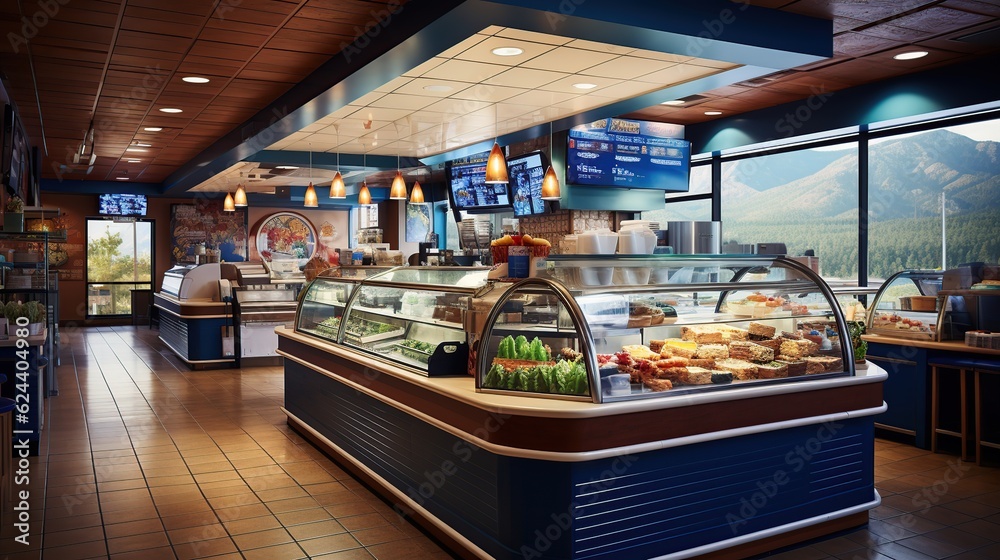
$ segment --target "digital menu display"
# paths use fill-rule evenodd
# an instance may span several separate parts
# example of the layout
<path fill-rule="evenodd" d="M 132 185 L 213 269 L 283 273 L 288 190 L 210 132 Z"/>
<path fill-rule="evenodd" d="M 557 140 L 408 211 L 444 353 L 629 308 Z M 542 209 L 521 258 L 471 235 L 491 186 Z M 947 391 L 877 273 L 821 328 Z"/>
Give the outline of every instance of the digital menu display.
<path fill-rule="evenodd" d="M 460 210 L 471 211 L 490 211 L 510 209 L 511 205 L 508 184 L 485 184 L 485 175 L 486 163 L 489 153 L 485 152 L 447 163 L 447 173 L 453 205 Z"/>
<path fill-rule="evenodd" d="M 690 155 L 690 142 L 677 137 L 683 133 L 683 127 L 671 124 L 615 118 L 609 118 L 570 128 L 568 136 L 567 165 L 567 176 L 569 184 L 651 189 L 685 193 L 689 187 Z"/>
<path fill-rule="evenodd" d="M 147 207 L 147 200 L 145 195 L 137 194 L 101 194 L 99 197 L 99 213 L 103 215 L 126 216 L 142 216 L 146 215 Z"/>
<path fill-rule="evenodd" d="M 544 202 L 541 198 L 542 183 L 547 166 L 546 157 L 540 152 L 534 152 L 508 159 L 508 173 L 515 216 L 523 216 L 544 213 L 545 207 Z"/>

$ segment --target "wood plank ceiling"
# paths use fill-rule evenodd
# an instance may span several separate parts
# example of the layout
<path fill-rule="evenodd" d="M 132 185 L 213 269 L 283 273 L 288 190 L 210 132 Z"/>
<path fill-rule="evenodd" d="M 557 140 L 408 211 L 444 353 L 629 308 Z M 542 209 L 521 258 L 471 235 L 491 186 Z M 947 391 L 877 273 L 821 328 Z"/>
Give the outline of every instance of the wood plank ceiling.
<path fill-rule="evenodd" d="M 389 4 L 389 0 L 84 0 L 46 2 L 59 11 L 49 15 L 33 0 L 5 0 L 0 15 L 0 32 L 5 37 L 26 37 L 31 41 L 3 41 L 0 50 L 0 68 L 33 144 L 41 146 L 44 126 L 45 160 L 42 177 L 99 180 L 127 177 L 133 181 L 157 183 L 296 84 L 348 44 Z M 74 170 L 73 155 L 92 126 L 97 159 L 89 175 Z M 181 81 L 184 76 L 208 77 L 209 83 L 194 84 Z M 183 114 L 160 113 L 159 108 L 184 107 Z M 145 127 L 161 127 L 161 132 L 146 132 Z M 32 74 L 37 82 L 37 99 Z"/>
<path fill-rule="evenodd" d="M 157 183 L 280 96 L 337 53 L 392 2 L 383 0 L 53 0 L 45 4 L 59 7 L 55 14 L 44 13 L 36 0 L 5 0 L 0 9 L 0 33 L 9 40 L 0 42 L 0 63 L 5 85 L 17 105 L 31 142 L 47 150 L 42 177 L 99 180 L 127 177 L 131 181 Z M 703 93 L 681 107 L 658 105 L 627 115 L 634 118 L 691 124 L 717 117 L 703 115 L 706 110 L 723 111 L 723 116 L 803 99 L 818 92 L 831 91 L 970 59 L 996 51 L 1000 8 L 993 0 L 749 0 L 749 4 L 834 20 L 834 57 L 822 62 Z M 77 170 L 72 156 L 93 126 L 97 161 L 88 175 Z M 915 46 L 931 54 L 915 61 L 894 61 L 891 56 Z M 211 82 L 195 85 L 180 80 L 185 76 L 205 76 Z M 167 115 L 158 109 L 183 105 L 184 113 Z M 434 9 L 434 2 L 420 2 L 422 9 Z M 145 127 L 163 127 L 161 132 L 147 132 Z"/>

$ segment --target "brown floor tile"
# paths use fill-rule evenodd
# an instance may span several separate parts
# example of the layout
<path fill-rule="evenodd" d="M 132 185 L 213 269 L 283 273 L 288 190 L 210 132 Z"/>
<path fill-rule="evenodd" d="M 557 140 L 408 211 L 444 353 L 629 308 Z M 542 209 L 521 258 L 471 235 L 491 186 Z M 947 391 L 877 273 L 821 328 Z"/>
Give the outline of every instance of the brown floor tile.
<path fill-rule="evenodd" d="M 219 519 L 223 522 L 262 516 L 271 515 L 271 511 L 263 504 L 252 504 L 250 505 L 214 510 Z"/>
<path fill-rule="evenodd" d="M 267 547 L 293 542 L 294 540 L 290 534 L 283 528 L 277 528 L 236 535 L 232 537 L 238 548 L 242 551 Z"/>
<path fill-rule="evenodd" d="M 102 519 L 99 513 L 92 514 L 55 518 L 46 518 L 45 523 L 45 532 L 52 531 L 52 532 L 65 531 L 87 527 L 102 526 Z"/>
<path fill-rule="evenodd" d="M 224 525 L 231 535 L 239 535 L 252 532 L 279 528 L 283 525 L 277 518 L 271 515 L 256 517 L 225 522 Z"/>
<path fill-rule="evenodd" d="M 963 550 L 972 550 L 992 544 L 995 541 L 952 527 L 951 527 L 927 533 L 924 536 L 959 548 Z"/>
<path fill-rule="evenodd" d="M 958 554 L 967 550 L 967 549 L 929 538 L 924 535 L 919 535 L 914 537 L 898 541 L 898 543 L 921 553 L 938 558 L 946 558 Z"/>
<path fill-rule="evenodd" d="M 43 557 L 64 560 L 77 560 L 100 557 L 106 557 L 109 552 L 109 546 L 103 540 L 84 543 L 79 543 L 58 547 L 46 547 L 43 552 Z"/>
<path fill-rule="evenodd" d="M 371 513 L 362 515 L 338 518 L 338 520 L 348 531 L 353 531 L 375 527 L 389 525 L 390 523 L 382 515 L 375 513 Z"/>
<path fill-rule="evenodd" d="M 105 539 L 104 528 L 98 526 L 58 532 L 45 531 L 44 542 L 46 548 L 70 545 L 76 543 L 82 543 L 94 541 L 102 541 Z"/>
<path fill-rule="evenodd" d="M 893 560 L 893 559 L 872 549 L 862 549 L 835 556 L 840 560 Z"/>
<path fill-rule="evenodd" d="M 219 520 L 215 512 L 202 512 L 196 514 L 172 516 L 164 516 L 160 518 L 163 524 L 164 528 L 168 531 L 175 529 L 190 527 L 201 525 L 217 523 Z"/>
<path fill-rule="evenodd" d="M 366 549 L 358 548 L 339 552 L 311 557 L 314 560 L 374 560 L 375 557 L 370 554 Z"/>
<path fill-rule="evenodd" d="M 352 536 L 348 533 L 341 533 L 343 534 L 332 535 L 301 541 L 298 544 L 311 556 L 336 552 L 361 547 L 361 544 Z"/>
<path fill-rule="evenodd" d="M 289 527 L 300 524 L 328 520 L 333 518 L 325 508 L 314 508 L 312 509 L 301 510 L 276 514 L 276 516 L 285 527 Z"/>
<path fill-rule="evenodd" d="M 291 526 L 287 528 L 290 534 L 297 540 L 302 540 L 343 533 L 347 531 L 340 523 L 332 519 L 328 520 Z"/>
<path fill-rule="evenodd" d="M 163 522 L 158 518 L 149 519 L 113 524 L 105 524 L 104 529 L 108 539 L 113 538 L 137 535 L 146 533 L 159 532 L 164 531 Z"/>
<path fill-rule="evenodd" d="M 123 510 L 111 512 L 107 512 L 103 514 L 104 524 L 110 524 L 121 523 L 131 521 L 157 518 L 159 515 L 155 507 L 150 505 L 139 508 Z"/>
<path fill-rule="evenodd" d="M 113 554 L 109 557 L 112 560 L 176 560 L 176 555 L 171 547 L 159 547 L 161 548 L 145 549 L 136 551 Z"/>
<path fill-rule="evenodd" d="M 266 490 L 259 490 L 256 493 L 263 502 L 274 501 L 293 498 L 304 497 L 309 495 L 306 490 L 298 486 L 289 486 L 285 487 Z"/>
<path fill-rule="evenodd" d="M 228 553 L 237 553 L 237 548 L 231 538 L 226 537 L 204 541 L 197 541 L 175 545 L 174 544 L 173 548 L 178 560 L 190 560 L 216 556 Z"/>
<path fill-rule="evenodd" d="M 925 510 L 914 512 L 915 516 L 930 520 L 943 525 L 950 526 L 974 520 L 976 518 L 947 508 L 947 505 L 942 505 L 929 508 Z"/>
<path fill-rule="evenodd" d="M 109 539 L 107 542 L 108 552 L 112 554 L 122 552 L 127 552 L 160 547 L 171 545 L 165 532 L 151 533 Z"/>
<path fill-rule="evenodd" d="M 977 519 L 972 521 L 956 525 L 955 528 L 971 533 L 990 540 L 994 542 L 1000 542 L 1000 525 L 995 524 L 981 519 Z"/>
<path fill-rule="evenodd" d="M 422 560 L 428 557 L 428 553 L 424 550 L 416 540 L 399 540 L 367 547 L 365 548 L 376 558 L 380 560 L 390 560 L 404 558 L 409 558 Z M 825 554 L 818 557 L 812 556 L 796 556 L 794 560 L 816 560 L 827 557 Z M 793 560 L 790 557 L 781 560 Z"/>
<path fill-rule="evenodd" d="M 941 529 L 945 527 L 945 525 L 923 518 L 911 513 L 882 520 L 887 524 L 893 525 L 905 530 L 920 534 Z"/>
<path fill-rule="evenodd" d="M 226 529 L 222 524 L 216 523 L 180 529 L 176 529 L 168 531 L 168 535 L 172 544 L 175 545 L 200 541 L 214 540 L 228 536 Z"/>
<path fill-rule="evenodd" d="M 387 526 L 377 527 L 351 532 L 352 536 L 366 547 L 387 542 L 410 539 L 411 538 L 397 528 L 391 525 Z"/>
<path fill-rule="evenodd" d="M 281 500 L 269 501 L 264 504 L 274 513 L 278 513 L 308 509 L 319 507 L 319 504 L 311 497 L 301 497 L 299 498 L 294 498 Z"/>
<path fill-rule="evenodd" d="M 306 553 L 295 543 L 288 543 L 280 545 L 264 548 L 243 551 L 244 560 L 294 560 L 307 557 Z"/>

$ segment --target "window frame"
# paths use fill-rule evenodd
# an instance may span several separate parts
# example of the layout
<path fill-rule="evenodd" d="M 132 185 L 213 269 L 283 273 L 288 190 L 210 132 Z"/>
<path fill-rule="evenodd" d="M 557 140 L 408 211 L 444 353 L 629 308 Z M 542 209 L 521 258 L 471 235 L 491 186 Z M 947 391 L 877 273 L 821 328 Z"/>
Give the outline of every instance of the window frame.
<path fill-rule="evenodd" d="M 89 216 L 85 218 L 84 233 L 86 241 L 84 247 L 84 257 L 85 319 L 111 319 L 129 317 L 135 314 L 135 309 L 131 313 L 103 314 L 92 314 L 89 306 L 90 289 L 91 285 L 119 286 L 124 285 L 136 286 L 148 284 L 150 291 L 155 284 L 156 263 L 155 248 L 155 220 L 147 218 L 137 218 L 129 221 L 133 223 L 133 230 L 136 223 L 149 223 L 151 244 L 150 251 L 150 278 L 148 282 L 140 281 L 98 281 L 92 282 L 89 278 L 90 261 L 89 248 L 89 227 L 92 222 L 114 222 L 119 221 L 105 216 Z M 135 263 L 135 252 L 132 259 Z"/>

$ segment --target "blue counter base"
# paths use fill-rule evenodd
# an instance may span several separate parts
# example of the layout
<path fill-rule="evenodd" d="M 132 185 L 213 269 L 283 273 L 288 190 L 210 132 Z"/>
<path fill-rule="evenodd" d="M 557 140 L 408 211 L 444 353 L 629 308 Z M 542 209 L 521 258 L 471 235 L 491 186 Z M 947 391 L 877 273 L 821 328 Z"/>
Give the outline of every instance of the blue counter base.
<path fill-rule="evenodd" d="M 285 395 L 287 412 L 375 474 L 494 559 L 537 558 L 545 560 L 655 558 L 735 539 L 765 536 L 770 529 L 862 510 L 878 499 L 873 489 L 873 420 L 869 417 L 785 429 L 635 454 L 581 462 L 556 462 L 496 455 L 298 363 L 285 360 Z M 483 430 L 503 430 L 503 415 L 496 415 Z"/>

